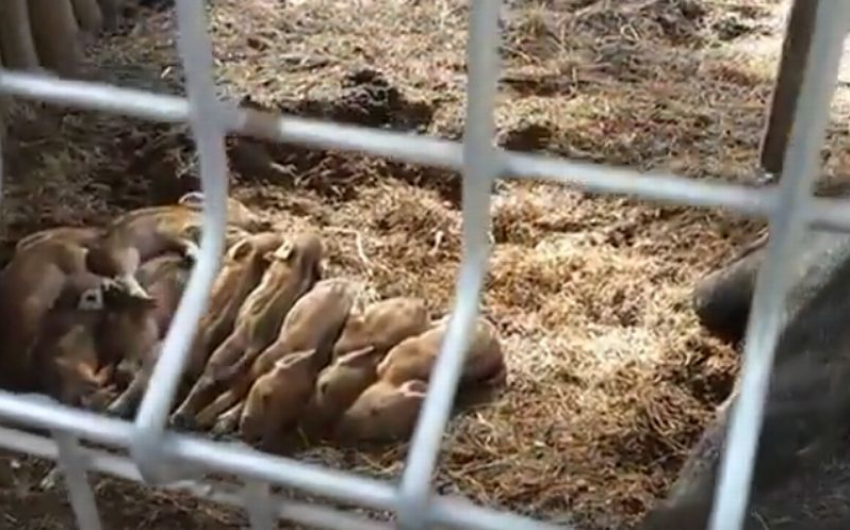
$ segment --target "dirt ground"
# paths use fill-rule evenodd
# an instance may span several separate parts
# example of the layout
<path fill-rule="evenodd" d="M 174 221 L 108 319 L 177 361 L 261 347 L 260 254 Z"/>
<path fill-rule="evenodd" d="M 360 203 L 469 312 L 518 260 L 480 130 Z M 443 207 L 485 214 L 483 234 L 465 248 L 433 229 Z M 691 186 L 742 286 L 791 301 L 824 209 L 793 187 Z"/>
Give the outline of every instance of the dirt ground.
<path fill-rule="evenodd" d="M 494 248 L 483 307 L 502 332 L 510 369 L 508 385 L 497 401 L 457 417 L 447 432 L 437 486 L 441 492 L 460 492 L 478 502 L 560 522 L 573 513 L 582 529 L 599 530 L 637 520 L 665 490 L 713 409 L 729 392 L 737 367 L 735 351 L 700 330 L 688 302 L 693 281 L 729 256 L 763 224 L 715 211 L 652 205 L 628 198 L 595 196 L 547 184 L 511 181 L 498 185 L 493 198 Z M 694 177 L 753 182 L 757 177 L 757 155 L 787 3 L 776 0 L 516 0 L 505 13 L 498 119 L 499 142 L 510 149 L 546 152 L 599 163 L 671 170 Z M 462 130 L 467 4 L 459 0 L 387 0 L 333 1 L 217 0 L 210 9 L 221 90 L 230 97 L 300 115 L 459 138 Z M 332 273 L 364 282 L 374 298 L 406 294 L 425 297 L 435 316 L 449 310 L 459 257 L 459 182 L 456 174 L 359 156 L 229 139 L 234 195 L 286 226 L 322 228 Z M 52 225 L 99 223 L 128 208 L 168 202 L 197 185 L 191 142 L 185 128 L 149 124 L 118 117 L 21 105 L 13 124 L 2 213 L 2 256 L 25 233 Z M 105 38 L 91 54 L 105 76 L 123 85 L 179 92 L 180 70 L 173 43 L 173 12 L 147 12 L 125 33 Z M 107 528 L 239 528 L 241 514 L 106 479 L 97 490 Z M 69 528 L 73 519 L 63 493 L 36 487 L 48 465 L 22 460 L 16 484 L 0 489 L 1 527 L 24 529 Z M 399 474 L 404 446 L 375 454 L 324 450 L 333 465 L 388 479 Z M 848 170 L 847 88 L 841 84 L 824 159 L 827 177 L 843 179 Z"/>

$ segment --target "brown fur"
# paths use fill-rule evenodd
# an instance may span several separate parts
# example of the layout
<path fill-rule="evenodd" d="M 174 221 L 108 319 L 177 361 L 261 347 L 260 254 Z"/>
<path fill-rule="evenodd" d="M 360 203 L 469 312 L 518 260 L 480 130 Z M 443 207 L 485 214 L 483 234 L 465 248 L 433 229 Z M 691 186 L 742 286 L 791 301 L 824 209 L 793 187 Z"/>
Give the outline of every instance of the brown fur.
<path fill-rule="evenodd" d="M 297 300 L 321 278 L 322 243 L 315 234 L 306 233 L 285 242 L 276 250 L 267 254 L 267 258 L 271 263 L 264 273 L 259 285 L 248 296 L 237 315 L 233 331 L 211 355 L 203 373 L 174 414 L 173 419 L 176 423 L 186 425 L 224 388 L 253 363 L 257 356 L 274 341 L 285 317 Z"/>
<path fill-rule="evenodd" d="M 154 295 L 155 304 L 138 300 L 122 292 L 107 290 L 104 294 L 104 308 L 94 311 L 87 311 L 58 307 L 51 310 L 34 349 L 34 362 L 40 382 L 39 389 L 69 404 L 100 407 L 105 405 L 105 387 L 115 373 L 117 364 L 124 362 L 141 364 L 166 328 L 179 300 L 180 290 L 189 275 L 181 256 L 167 255 L 156 258 L 143 265 L 139 273 Z"/>
<path fill-rule="evenodd" d="M 265 271 L 270 264 L 269 256 L 271 252 L 282 244 L 285 238 L 279 233 L 265 232 L 260 234 L 246 236 L 230 248 L 224 257 L 222 267 L 212 287 L 207 311 L 200 321 L 189 365 L 187 369 L 187 377 L 193 381 L 200 376 L 210 355 L 233 330 L 240 308 L 250 294 L 259 284 Z"/>
<path fill-rule="evenodd" d="M 316 388 L 309 406 L 310 413 L 305 415 L 308 430 L 324 434 L 325 428 L 335 423 L 342 415 L 368 387 L 377 381 L 376 367 L 382 359 L 386 352 L 373 347 L 365 348 L 348 353 L 339 358 L 320 373 L 316 383 Z"/>
<path fill-rule="evenodd" d="M 345 326 L 353 304 L 355 295 L 353 287 L 349 282 L 341 279 L 330 279 L 317 282 L 313 289 L 299 299 L 284 320 L 277 340 L 262 353 L 253 364 L 250 371 L 252 378 L 258 377 L 269 371 L 276 362 L 289 354 L 310 349 L 317 349 L 317 362 L 322 368 L 329 365 L 333 347 Z"/>
<path fill-rule="evenodd" d="M 294 305 L 284 320 L 277 340 L 260 354 L 251 366 L 237 377 L 227 390 L 198 415 L 198 424 L 205 425 L 244 399 L 248 393 L 253 383 L 272 369 L 278 361 L 297 352 L 312 351 L 313 372 L 312 381 L 316 378 L 320 370 L 330 363 L 333 346 L 344 327 L 354 301 L 354 290 L 349 282 L 339 279 L 331 279 L 318 282 L 313 289 L 300 298 Z M 227 432 L 236 426 L 225 421 L 217 428 L 218 432 Z"/>
<path fill-rule="evenodd" d="M 82 247 L 87 248 L 94 244 L 103 234 L 103 230 L 95 227 L 56 227 L 35 232 L 19 240 L 16 244 L 15 249 L 16 253 L 27 250 L 38 244 L 59 240 L 78 245 Z"/>
<path fill-rule="evenodd" d="M 136 272 L 141 264 L 161 254 L 173 252 L 192 258 L 198 246 L 193 242 L 182 235 L 188 227 L 200 223 L 198 212 L 181 206 L 165 206 L 135 210 L 116 218 L 109 226 L 104 235 L 87 256 L 86 264 L 89 269 L 96 274 L 110 278 L 129 280 Z M 135 294 L 141 294 L 136 288 Z M 139 287 L 127 285 L 134 288 Z"/>
<path fill-rule="evenodd" d="M 120 292 L 113 297 L 107 296 L 106 327 L 103 334 L 102 356 L 120 364 L 119 371 L 131 381 L 127 388 L 108 408 L 110 413 L 126 417 L 135 409 L 145 390 L 161 347 L 161 342 L 170 326 L 188 280 L 190 272 L 184 259 L 180 255 L 166 254 L 153 259 L 142 265 L 137 275 L 140 282 L 152 296 L 154 303 L 143 302 Z"/>
<path fill-rule="evenodd" d="M 413 379 L 428 381 L 434 364 L 441 348 L 449 321 L 445 319 L 421 335 L 404 340 L 391 350 L 377 368 L 378 378 L 396 386 Z M 504 379 L 505 369 L 503 354 L 494 326 L 482 317 L 478 317 L 475 327 L 475 331 L 467 355 L 461 380 L 461 384 L 498 383 Z"/>
<path fill-rule="evenodd" d="M 311 411 L 308 417 L 312 427 L 320 430 L 336 421 L 364 390 L 377 380 L 376 368 L 388 351 L 405 339 L 421 334 L 429 328 L 429 318 L 424 302 L 416 298 L 396 297 L 372 304 L 361 313 L 350 315 L 345 328 L 334 348 L 335 362 L 323 370 L 318 379 L 316 390 L 310 405 Z"/>
<path fill-rule="evenodd" d="M 299 417 L 304 411 L 309 401 L 317 375 L 317 367 L 320 363 L 315 357 L 317 352 L 315 350 L 292 354 L 277 361 L 270 370 L 255 381 L 247 397 L 239 422 L 240 437 L 247 443 L 260 444 L 263 448 L 270 449 L 295 425 Z"/>
<path fill-rule="evenodd" d="M 363 393 L 345 413 L 337 426 L 336 433 L 337 438 L 344 443 L 397 441 L 409 439 L 415 426 L 427 389 L 427 384 L 420 380 L 410 380 L 398 386 L 385 381 L 379 381 L 368 388 Z"/>
<path fill-rule="evenodd" d="M 352 314 L 334 348 L 334 358 L 338 357 L 354 351 L 369 347 L 386 352 L 403 340 L 423 333 L 429 326 L 429 318 L 424 301 L 416 298 L 402 297 L 395 297 L 372 304 L 361 313 Z"/>
<path fill-rule="evenodd" d="M 100 30 L 103 24 L 103 18 L 101 10 L 97 0 L 71 0 L 74 8 L 75 15 L 81 29 L 86 32 L 94 33 Z"/>
<path fill-rule="evenodd" d="M 231 225 L 227 227 L 227 231 L 225 237 L 225 244 L 228 251 L 234 246 L 245 239 L 251 236 L 253 232 L 249 232 L 241 228 Z M 260 235 L 268 232 L 259 232 Z M 198 242 L 201 240 L 198 237 Z"/>
<path fill-rule="evenodd" d="M 0 275 L 0 339 L 2 343 L 2 357 L 0 361 L 0 377 L 5 388 L 24 390 L 32 385 L 32 367 L 30 349 L 39 333 L 45 316 L 53 307 L 75 308 L 82 300 L 88 300 L 86 293 L 92 292 L 96 294 L 101 284 L 101 279 L 87 272 L 84 265 L 86 250 L 78 245 L 57 239 L 43 242 L 17 253 Z M 103 301 L 95 301 L 96 306 Z"/>
<path fill-rule="evenodd" d="M 137 284 L 133 285 L 132 278 L 140 264 L 162 253 L 171 252 L 181 253 L 189 258 L 194 258 L 198 250 L 198 241 L 202 225 L 202 210 L 184 195 L 183 204 L 142 208 L 127 213 L 113 220 L 98 244 L 94 246 L 87 259 L 87 266 L 92 272 L 109 278 L 122 279 L 126 288 L 140 297 L 146 296 Z M 250 230 L 259 226 L 259 221 L 246 207 L 237 201 L 231 200 L 232 219 L 228 219 L 233 227 Z"/>
<path fill-rule="evenodd" d="M 175 313 L 190 273 L 187 265 L 180 255 L 167 254 L 157 257 L 142 265 L 137 274 L 140 282 L 152 294 L 152 302 L 143 302 L 120 291 L 107 295 L 105 301 L 110 310 L 106 316 L 107 332 L 104 341 L 104 347 L 108 355 L 120 360 L 138 361 L 154 342 L 164 336 Z"/>
<path fill-rule="evenodd" d="M 37 371 L 37 390 L 51 396 L 63 403 L 73 406 L 90 406 L 92 399 L 109 380 L 111 367 L 100 358 L 97 337 L 98 332 L 101 328 L 103 312 L 72 309 L 57 309 L 50 312 L 45 318 L 44 333 L 40 334 L 33 348 L 33 358 Z"/>
<path fill-rule="evenodd" d="M 232 197 L 228 197 L 227 202 L 227 206 L 228 224 L 241 228 L 249 232 L 254 232 L 262 230 L 267 230 L 271 227 L 242 202 Z M 192 209 L 199 212 L 202 211 L 204 200 L 203 195 L 200 191 L 186 193 L 178 199 L 178 204 Z"/>

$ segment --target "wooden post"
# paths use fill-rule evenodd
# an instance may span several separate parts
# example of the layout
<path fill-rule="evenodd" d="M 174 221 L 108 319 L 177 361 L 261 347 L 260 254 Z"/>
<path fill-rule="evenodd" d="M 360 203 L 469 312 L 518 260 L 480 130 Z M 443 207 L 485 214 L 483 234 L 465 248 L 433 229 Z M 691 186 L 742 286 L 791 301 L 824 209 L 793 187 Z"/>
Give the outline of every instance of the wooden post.
<path fill-rule="evenodd" d="M 3 60 L 7 68 L 14 70 L 36 70 L 39 66 L 39 59 L 31 31 L 30 17 L 27 0 L 0 0 L 0 48 L 2 48 Z"/>
<path fill-rule="evenodd" d="M 83 58 L 83 51 L 80 39 L 80 29 L 74 11 L 72 3 L 67 0 L 28 0 L 32 35 L 39 58 L 42 67 L 55 72 L 64 77 L 70 77 L 77 73 Z"/>
<path fill-rule="evenodd" d="M 760 159 L 761 168 L 778 178 L 782 170 L 784 155 L 801 86 L 803 73 L 810 47 L 815 15 L 821 0 L 793 0 L 785 32 L 780 62 L 773 93 L 766 127 L 762 141 Z"/>

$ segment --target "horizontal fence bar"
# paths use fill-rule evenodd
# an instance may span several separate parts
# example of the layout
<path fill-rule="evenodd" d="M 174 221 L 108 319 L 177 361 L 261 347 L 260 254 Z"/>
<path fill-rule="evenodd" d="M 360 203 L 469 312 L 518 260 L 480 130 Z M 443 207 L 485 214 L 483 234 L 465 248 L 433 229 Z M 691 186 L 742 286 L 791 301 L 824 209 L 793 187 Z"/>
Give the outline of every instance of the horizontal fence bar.
<path fill-rule="evenodd" d="M 258 451 L 240 443 L 227 443 L 166 431 L 161 452 L 165 457 L 207 467 L 212 471 L 234 474 L 245 478 L 269 482 L 280 486 L 296 488 L 318 496 L 354 503 L 382 511 L 395 511 L 397 498 L 394 486 L 390 483 Z M 134 431 L 132 423 L 69 407 L 46 397 L 17 395 L 0 390 L 0 418 L 38 428 L 65 431 L 87 441 L 129 449 Z M 449 520 L 456 509 L 459 519 L 492 522 L 497 526 L 472 526 L 476 530 L 502 530 L 506 521 L 516 524 L 518 517 L 510 513 L 481 507 L 461 498 L 438 496 L 431 501 L 434 512 Z M 524 518 L 522 525 L 510 527 L 525 530 L 564 530 L 563 527 Z M 240 488 L 235 495 L 241 499 L 245 496 Z"/>
<path fill-rule="evenodd" d="M 344 530 L 389 530 L 391 526 L 369 518 L 354 515 L 338 510 L 298 501 L 293 501 L 277 496 L 270 496 L 272 503 L 278 507 L 275 511 L 278 517 L 313 527 Z M 244 502 L 240 487 L 212 481 L 180 481 L 159 486 L 160 489 L 190 494 L 198 498 L 238 507 L 242 507 Z M 112 454 L 105 451 L 81 447 L 80 452 L 83 456 L 88 469 L 114 477 L 138 483 L 143 483 L 142 477 L 138 471 L 135 462 L 126 456 Z M 12 429 L 0 427 L 0 447 L 38 457 L 54 460 L 58 458 L 58 447 L 55 441 L 49 438 Z"/>
<path fill-rule="evenodd" d="M 298 487 L 314 494 L 342 500 L 351 500 L 377 509 L 390 510 L 395 506 L 395 492 L 389 484 L 323 468 L 283 457 L 278 457 L 257 451 L 241 443 L 226 444 L 188 435 L 181 435 L 169 431 L 163 441 L 163 454 L 198 464 L 208 465 L 222 472 L 240 474 L 286 486 Z M 130 447 L 135 432 L 132 423 L 69 407 L 57 402 L 17 397 L 7 392 L 0 391 L 0 417 L 38 427 L 66 431 L 89 441 L 120 447 Z"/>
<path fill-rule="evenodd" d="M 277 114 L 223 104 L 225 111 L 230 113 L 229 130 L 246 136 L 275 141 L 289 141 L 310 147 L 348 151 L 366 151 L 380 156 L 433 166 L 459 169 L 461 165 L 461 144 L 437 139 L 427 139 L 427 143 L 421 142 L 425 137 L 356 126 L 290 117 L 284 120 Z M 0 92 L 16 96 L 84 110 L 94 110 L 130 116 L 151 121 L 169 123 L 186 123 L 189 119 L 189 104 L 186 98 L 99 83 L 59 79 L 37 74 L 14 72 L 0 68 Z"/>
<path fill-rule="evenodd" d="M 553 181 L 597 193 L 618 193 L 658 202 L 686 206 L 722 208 L 740 214 L 763 217 L 769 215 L 775 201 L 776 186 L 754 187 L 717 181 L 701 180 L 660 172 L 643 172 L 543 155 L 519 153 L 502 150 L 504 177 L 519 177 Z M 229 106 L 229 131 L 240 135 L 316 148 L 355 152 L 448 169 L 461 170 L 462 143 L 421 135 L 386 131 L 368 127 L 342 125 Z M 182 123 L 189 120 L 188 101 L 184 98 L 171 95 L 155 95 L 144 91 L 96 83 L 55 79 L 41 75 L 12 72 L 0 69 L 0 92 L 88 110 L 100 110 L 159 122 Z M 811 227 L 824 230 L 850 231 L 850 201 L 819 197 L 812 204 L 808 217 Z"/>

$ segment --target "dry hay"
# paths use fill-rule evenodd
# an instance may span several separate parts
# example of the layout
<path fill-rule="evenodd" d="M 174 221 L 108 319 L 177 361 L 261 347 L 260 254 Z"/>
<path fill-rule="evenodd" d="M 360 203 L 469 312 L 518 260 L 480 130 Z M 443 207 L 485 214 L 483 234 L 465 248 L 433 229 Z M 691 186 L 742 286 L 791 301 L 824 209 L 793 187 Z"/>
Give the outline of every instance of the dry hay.
<path fill-rule="evenodd" d="M 597 529 L 636 520 L 667 487 L 685 452 L 731 384 L 737 366 L 735 353 L 698 328 L 688 300 L 693 281 L 727 256 L 762 223 L 711 211 L 649 205 L 629 198 L 597 197 L 549 185 L 511 182 L 497 185 L 493 210 L 494 249 L 483 309 L 499 326 L 509 357 L 509 385 L 497 402 L 454 421 L 447 435 L 437 485 L 440 492 L 460 492 L 480 502 L 559 521 L 574 512 L 582 528 Z M 503 21 L 505 66 L 498 110 L 499 142 L 514 149 L 549 152 L 591 161 L 673 170 L 687 175 L 752 182 L 784 8 L 775 0 L 542 0 L 513 2 Z M 285 4 L 270 0 L 220 0 L 211 8 L 222 91 L 255 104 L 305 115 L 457 138 L 461 135 L 467 5 L 459 0 L 422 2 L 318 0 Z M 435 313 L 451 303 L 459 256 L 459 188 L 456 174 L 362 157 L 229 139 L 235 195 L 278 221 L 325 230 L 332 275 L 345 274 L 366 284 L 375 298 L 404 294 L 424 296 Z M 24 142 L 12 158 L 9 197 L 4 204 L 4 242 L 47 224 L 92 222 L 125 207 L 166 202 L 196 185 L 190 143 L 183 128 L 148 125 L 81 112 L 26 114 L 12 129 Z M 171 13 L 152 14 L 126 38 L 107 39 L 95 57 L 125 84 L 179 88 L 179 67 L 173 48 Z M 404 448 L 368 453 L 321 450 L 301 457 L 390 479 L 400 472 Z M 847 173 L 847 90 L 841 87 L 824 157 L 827 176 L 840 179 Z M 139 490 L 109 482 L 112 528 L 137 528 L 113 512 L 133 513 Z M 191 518 L 199 528 L 235 528 L 221 512 L 209 507 Z M 161 493 L 148 493 L 155 511 L 183 513 L 182 500 L 162 504 Z M 50 528 L 14 508 L 19 527 Z M 5 499 L 43 498 L 47 493 L 5 491 Z M 52 130 L 68 135 L 60 141 L 46 136 Z"/>

